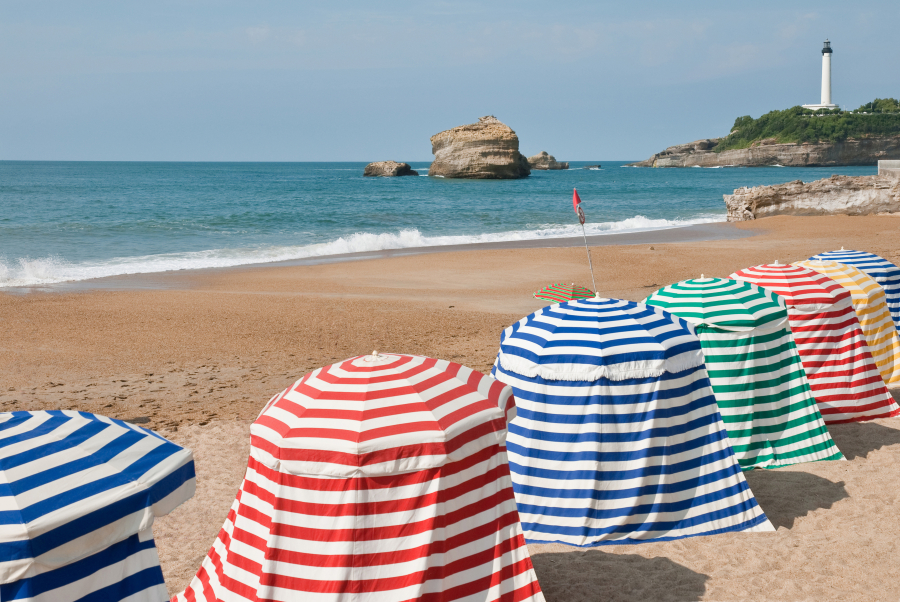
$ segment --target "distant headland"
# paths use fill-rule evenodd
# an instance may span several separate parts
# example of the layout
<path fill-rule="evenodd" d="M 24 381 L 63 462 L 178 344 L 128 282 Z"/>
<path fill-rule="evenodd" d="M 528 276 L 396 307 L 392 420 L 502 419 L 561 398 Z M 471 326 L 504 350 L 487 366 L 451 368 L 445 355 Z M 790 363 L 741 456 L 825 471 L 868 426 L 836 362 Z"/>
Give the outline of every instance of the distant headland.
<path fill-rule="evenodd" d="M 900 159 L 900 101 L 889 98 L 875 100 L 851 111 L 836 109 L 812 109 L 796 106 L 786 110 L 770 112 L 756 119 L 746 116 L 737 118 L 731 131 L 727 136 L 700 140 L 671 147 L 631 166 L 651 167 L 796 166 L 875 165 L 878 160 Z"/>

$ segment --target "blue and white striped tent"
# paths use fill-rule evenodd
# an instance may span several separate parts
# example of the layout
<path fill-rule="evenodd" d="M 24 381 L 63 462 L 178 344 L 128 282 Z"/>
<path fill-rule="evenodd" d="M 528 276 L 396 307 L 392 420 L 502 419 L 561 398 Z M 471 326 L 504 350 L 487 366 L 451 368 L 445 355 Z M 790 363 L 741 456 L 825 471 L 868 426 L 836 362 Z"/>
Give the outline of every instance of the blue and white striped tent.
<path fill-rule="evenodd" d="M 169 600 L 152 535 L 153 518 L 166 514 L 192 496 L 195 489 L 193 453 L 146 429 L 106 417 L 73 411 L 0 412 L 0 600 L 55 602 L 89 600 L 143 602 Z"/>
<path fill-rule="evenodd" d="M 874 279 L 884 289 L 887 305 L 897 330 L 900 331 L 900 267 L 894 264 L 878 255 L 867 252 L 851 250 L 842 250 L 819 253 L 811 257 L 810 260 L 817 260 L 834 261 L 855 267 Z"/>
<path fill-rule="evenodd" d="M 634 302 L 594 298 L 549 306 L 529 315 L 504 331 L 492 375 L 513 388 L 518 412 L 510 424 L 507 447 L 517 505 L 528 543 L 558 542 L 578 546 L 657 541 L 734 531 L 770 531 L 774 530 L 750 491 L 735 457 L 710 386 L 698 338 L 689 324 L 661 309 Z"/>

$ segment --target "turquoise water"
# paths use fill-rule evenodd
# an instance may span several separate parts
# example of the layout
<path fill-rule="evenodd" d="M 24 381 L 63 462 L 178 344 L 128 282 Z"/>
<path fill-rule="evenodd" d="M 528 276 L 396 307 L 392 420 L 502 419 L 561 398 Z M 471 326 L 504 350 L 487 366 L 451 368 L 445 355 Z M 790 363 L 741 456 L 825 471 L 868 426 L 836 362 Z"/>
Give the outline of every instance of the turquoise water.
<path fill-rule="evenodd" d="M 237 265 L 384 249 L 571 236 L 581 235 L 571 204 L 572 188 L 577 187 L 584 204 L 588 235 L 675 227 L 726 219 L 722 196 L 739 187 L 823 178 L 834 174 L 875 175 L 876 167 L 667 169 L 627 168 L 620 162 L 604 162 L 599 170 L 580 169 L 590 162 L 573 162 L 569 171 L 533 172 L 529 178 L 511 181 L 454 180 L 426 177 L 428 163 L 412 164 L 423 176 L 396 178 L 362 178 L 364 163 L 240 163 L 0 162 L 0 287 L 29 286 L 123 274 Z"/>

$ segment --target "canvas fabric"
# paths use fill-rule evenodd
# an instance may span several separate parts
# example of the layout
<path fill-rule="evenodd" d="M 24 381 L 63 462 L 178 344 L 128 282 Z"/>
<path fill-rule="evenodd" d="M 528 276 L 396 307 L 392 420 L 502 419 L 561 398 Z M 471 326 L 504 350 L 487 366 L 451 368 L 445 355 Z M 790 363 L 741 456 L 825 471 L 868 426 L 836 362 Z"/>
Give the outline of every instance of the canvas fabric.
<path fill-rule="evenodd" d="M 596 299 L 564 303 L 537 311 L 504 331 L 492 374 L 513 388 L 518 411 L 510 426 L 507 444 L 517 505 L 528 543 L 561 543 L 584 546 L 661 541 L 735 531 L 770 531 L 774 530 L 752 495 L 732 450 L 711 389 L 697 338 L 687 323 L 659 309 L 630 301 Z"/>
<path fill-rule="evenodd" d="M 811 390 L 788 324 L 787 310 L 777 295 L 748 282 L 717 278 L 704 278 L 684 281 L 660 289 L 647 298 L 646 302 L 665 309 L 692 323 L 699 338 L 713 391 L 735 454 L 742 468 L 773 468 L 805 462 L 843 459 L 826 426 Z"/>
<path fill-rule="evenodd" d="M 866 252 L 853 250 L 842 250 L 819 253 L 809 258 L 811 260 L 817 260 L 834 261 L 855 267 L 859 269 L 875 280 L 885 290 L 885 298 L 896 328 L 900 331 L 900 267 L 878 255 Z"/>
<path fill-rule="evenodd" d="M 900 387 L 900 339 L 887 305 L 884 290 L 876 281 L 857 268 L 849 265 L 831 261 L 807 260 L 793 264 L 814 270 L 834 280 L 850 293 L 852 303 L 873 358 L 878 366 L 882 377 L 888 387 Z"/>
<path fill-rule="evenodd" d="M 314 371 L 272 399 L 251 428 L 251 454 L 243 484 L 221 531 L 188 588 L 172 600 L 235 600 L 374 601 L 543 600 L 519 523 L 506 456 L 506 420 L 516 412 L 511 390 L 493 379 L 458 364 L 423 357 L 386 354 L 356 358 Z"/>
<path fill-rule="evenodd" d="M 191 497 L 196 489 L 192 453 L 143 428 L 101 416 L 73 411 L 39 411 L 0 413 L 0 600 L 47 602 L 103 600 L 163 601 L 168 599 L 152 534 L 153 518 L 164 515 Z"/>
<path fill-rule="evenodd" d="M 833 280 L 813 270 L 799 266 L 779 264 L 770 264 L 751 267 L 732 274 L 731 278 L 750 282 L 776 293 L 786 304 L 790 327 L 814 396 L 824 419 L 827 424 L 863 421 L 900 415 L 900 409 L 882 380 L 879 368 L 875 363 L 853 308 L 849 292 Z"/>

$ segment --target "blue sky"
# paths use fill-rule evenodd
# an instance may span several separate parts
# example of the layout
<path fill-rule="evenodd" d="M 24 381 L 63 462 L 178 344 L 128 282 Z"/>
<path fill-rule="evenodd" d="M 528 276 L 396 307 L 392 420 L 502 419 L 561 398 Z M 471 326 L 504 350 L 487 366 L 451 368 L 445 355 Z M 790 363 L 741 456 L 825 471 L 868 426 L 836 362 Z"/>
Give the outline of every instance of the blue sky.
<path fill-rule="evenodd" d="M 431 160 L 430 135 L 492 113 L 518 132 L 524 154 L 547 150 L 561 160 L 639 160 L 667 146 L 727 133 L 735 117 L 819 101 L 821 42 L 828 36 L 833 44 L 833 101 L 851 109 L 876 97 L 900 97 L 900 70 L 896 65 L 900 2 L 592 2 L 311 2 L 293 1 L 65 2 L 0 0 L 0 159 L 67 160 L 304 161 Z"/>

